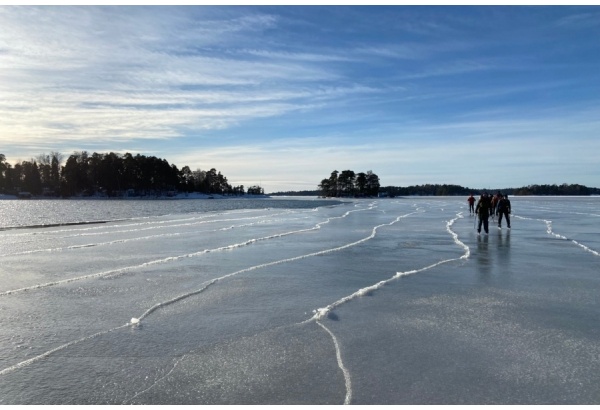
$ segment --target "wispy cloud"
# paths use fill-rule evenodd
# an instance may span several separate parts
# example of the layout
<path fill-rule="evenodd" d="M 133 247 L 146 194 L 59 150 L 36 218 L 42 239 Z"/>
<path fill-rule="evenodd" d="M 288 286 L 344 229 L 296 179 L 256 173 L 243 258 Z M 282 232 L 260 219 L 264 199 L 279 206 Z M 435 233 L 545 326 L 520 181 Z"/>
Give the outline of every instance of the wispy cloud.
<path fill-rule="evenodd" d="M 217 167 L 232 179 L 271 180 L 270 190 L 294 180 L 309 187 L 334 168 L 372 169 L 392 184 L 407 183 L 411 176 L 420 183 L 450 181 L 473 185 L 485 183 L 462 162 L 478 167 L 496 154 L 511 165 L 505 183 L 517 185 L 525 170 L 564 176 L 600 171 L 592 155 L 598 124 L 600 51 L 597 41 L 600 31 L 595 8 L 437 7 L 30 7 L 0 7 L 0 151 L 10 159 L 33 157 L 42 151 L 86 149 L 122 152 L 135 148 L 190 167 Z"/>
<path fill-rule="evenodd" d="M 576 29 L 583 29 L 588 28 L 592 26 L 600 26 L 600 12 L 588 12 L 586 13 L 581 13 L 571 14 L 560 18 L 555 24 L 560 27 L 570 27 Z"/>

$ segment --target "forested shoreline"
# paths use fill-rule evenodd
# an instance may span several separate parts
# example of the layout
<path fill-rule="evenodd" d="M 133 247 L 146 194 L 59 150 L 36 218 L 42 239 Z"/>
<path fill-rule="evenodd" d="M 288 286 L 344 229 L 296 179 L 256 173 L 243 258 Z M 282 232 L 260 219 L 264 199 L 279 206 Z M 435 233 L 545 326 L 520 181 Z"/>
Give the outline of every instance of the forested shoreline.
<path fill-rule="evenodd" d="M 265 193 L 263 188 L 255 185 L 245 189 L 243 185 L 232 186 L 221 172 L 213 168 L 206 171 L 199 169 L 192 171 L 188 165 L 180 169 L 164 159 L 138 154 L 97 153 L 89 154 L 86 150 L 72 153 L 63 163 L 64 156 L 57 152 L 41 155 L 28 161 L 21 161 L 13 166 L 6 161 L 5 155 L 0 153 L 0 194 L 11 195 L 25 195 L 39 197 L 86 197 L 93 196 L 114 197 L 133 196 L 137 197 L 160 196 L 172 196 L 178 193 L 194 193 L 233 195 L 247 194 L 260 195 Z M 515 188 L 472 188 L 449 184 L 431 184 L 407 186 L 380 186 L 379 176 L 371 171 L 355 173 L 351 170 L 338 171 L 334 170 L 329 177 L 322 180 L 315 190 L 275 192 L 269 195 L 340 197 L 377 197 L 420 196 L 461 196 L 480 193 L 486 191 L 491 193 L 500 192 L 510 195 L 524 196 L 529 195 L 577 196 L 600 195 L 600 189 L 577 184 L 531 185 Z"/>
<path fill-rule="evenodd" d="M 484 192 L 492 193 L 501 192 L 508 195 L 523 196 L 531 195 L 540 196 L 546 195 L 550 196 L 577 196 L 600 195 L 600 189 L 577 184 L 564 184 L 558 185 L 531 185 L 514 188 L 475 188 L 463 187 L 458 185 L 436 184 L 430 184 L 402 187 L 395 187 L 391 186 L 383 187 L 379 191 L 385 195 L 393 197 L 414 195 L 425 196 L 460 196 L 474 194 L 478 194 Z"/>
<path fill-rule="evenodd" d="M 589 188 L 585 186 L 576 184 L 548 185 L 532 185 L 516 188 L 490 188 L 476 189 L 449 184 L 429 184 L 404 187 L 392 186 L 381 187 L 379 177 L 370 170 L 365 173 L 356 173 L 350 169 L 340 172 L 334 170 L 328 178 L 322 180 L 318 187 L 318 195 L 326 197 L 362 197 L 367 196 L 371 197 L 378 196 L 390 197 L 405 196 L 447 196 L 476 194 L 486 191 L 490 193 L 500 192 L 510 195 L 565 195 L 580 196 L 600 194 L 600 190 L 596 188 Z"/>
<path fill-rule="evenodd" d="M 458 185 L 438 184 L 425 184 L 405 187 L 391 186 L 380 187 L 376 195 L 368 195 L 371 196 L 395 197 L 404 196 L 463 196 L 472 194 L 476 195 L 485 192 L 492 193 L 501 192 L 508 195 L 523 196 L 531 195 L 536 196 L 579 196 L 600 195 L 600 189 L 577 184 L 545 185 L 531 185 L 515 188 L 475 188 L 463 187 Z M 322 189 L 322 183 L 317 190 L 292 191 L 271 193 L 270 195 L 276 196 L 280 195 L 295 196 L 330 196 L 327 191 Z"/>
<path fill-rule="evenodd" d="M 171 196 L 178 192 L 187 193 L 197 192 L 208 194 L 242 195 L 246 193 L 243 185 L 237 186 L 230 185 L 225 176 L 214 168 L 207 171 L 198 169 L 193 172 L 188 165 L 180 169 L 164 159 L 138 154 L 96 153 L 90 154 L 85 150 L 70 155 L 62 166 L 63 155 L 57 152 L 41 155 L 29 161 L 22 161 L 12 166 L 7 162 L 4 154 L 0 154 L 0 193 L 25 197 L 32 196 L 57 197 L 80 197 L 99 196 L 112 197 L 135 196 Z M 257 185 L 247 188 L 247 194 L 264 194 L 263 189 Z"/>

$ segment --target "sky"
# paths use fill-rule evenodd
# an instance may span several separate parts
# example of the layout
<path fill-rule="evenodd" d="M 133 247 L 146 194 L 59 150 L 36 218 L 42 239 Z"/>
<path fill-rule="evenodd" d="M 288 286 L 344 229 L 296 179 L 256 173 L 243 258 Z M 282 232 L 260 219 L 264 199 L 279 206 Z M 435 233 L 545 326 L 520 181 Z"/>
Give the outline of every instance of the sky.
<path fill-rule="evenodd" d="M 375 172 L 382 186 L 405 186 L 425 184 L 453 184 L 474 188 L 505 188 L 541 184 L 579 184 L 600 188 L 600 7 L 596 6 L 290 6 L 0 6 L 0 152 L 12 164 L 58 150 L 66 158 L 75 151 L 129 153 L 160 157 L 179 168 L 218 169 L 232 185 L 261 185 L 267 192 L 313 190 L 334 171 Z"/>

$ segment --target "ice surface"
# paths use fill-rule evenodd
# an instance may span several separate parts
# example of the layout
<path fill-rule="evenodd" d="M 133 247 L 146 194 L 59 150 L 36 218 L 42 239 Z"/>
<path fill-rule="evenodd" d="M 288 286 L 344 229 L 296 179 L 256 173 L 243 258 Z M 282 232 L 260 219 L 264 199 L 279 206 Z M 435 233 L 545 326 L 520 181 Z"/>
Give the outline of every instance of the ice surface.
<path fill-rule="evenodd" d="M 477 235 L 465 198 L 407 198 L 351 200 L 344 203 L 303 199 L 244 201 L 0 201 L 0 272 L 0 404 L 598 404 L 600 400 L 600 333 L 597 298 L 600 288 L 600 198 L 512 197 L 511 229 L 491 230 L 489 235 Z"/>

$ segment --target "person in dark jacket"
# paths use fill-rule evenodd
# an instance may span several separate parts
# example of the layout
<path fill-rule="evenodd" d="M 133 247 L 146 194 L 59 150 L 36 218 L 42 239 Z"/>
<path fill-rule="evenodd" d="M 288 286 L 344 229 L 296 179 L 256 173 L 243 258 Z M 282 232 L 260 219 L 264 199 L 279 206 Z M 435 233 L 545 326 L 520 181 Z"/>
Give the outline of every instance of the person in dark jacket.
<path fill-rule="evenodd" d="M 498 223 L 498 228 L 501 228 L 502 217 L 505 216 L 506 221 L 508 229 L 512 228 L 511 227 L 509 215 L 511 212 L 511 204 L 509 198 L 508 200 L 508 195 L 503 195 L 498 203 L 498 216 L 499 214 Z"/>
<path fill-rule="evenodd" d="M 484 192 L 477 203 L 475 211 L 479 217 L 478 230 L 477 228 L 478 235 L 481 231 L 482 223 L 486 234 L 490 233 L 489 232 L 488 220 L 491 207 L 491 202 L 488 194 Z"/>

